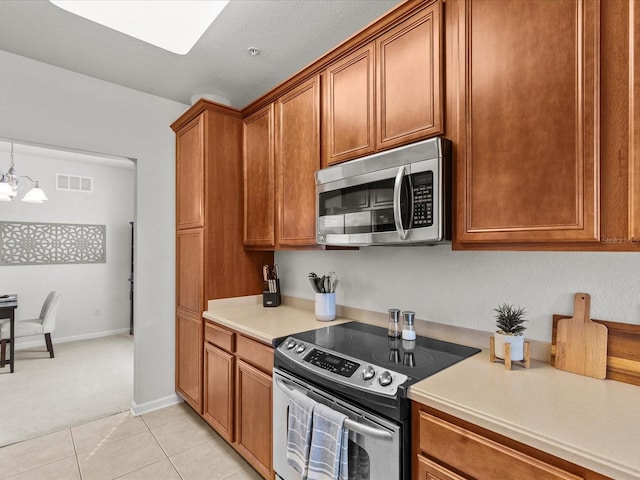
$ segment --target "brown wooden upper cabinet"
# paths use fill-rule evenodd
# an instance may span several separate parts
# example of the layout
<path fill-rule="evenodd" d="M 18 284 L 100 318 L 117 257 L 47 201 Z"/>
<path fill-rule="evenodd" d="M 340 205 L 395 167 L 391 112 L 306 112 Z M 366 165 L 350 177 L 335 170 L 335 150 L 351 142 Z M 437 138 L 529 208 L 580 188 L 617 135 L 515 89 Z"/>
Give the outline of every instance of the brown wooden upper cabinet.
<path fill-rule="evenodd" d="M 176 229 L 203 227 L 205 222 L 204 217 L 205 213 L 204 204 L 204 161 L 205 157 L 204 146 L 204 116 L 200 115 L 194 119 L 187 125 L 176 133 L 176 156 L 179 160 L 176 164 Z"/>
<path fill-rule="evenodd" d="M 244 244 L 248 247 L 271 249 L 275 248 L 275 158 L 274 105 L 270 104 L 244 120 L 243 134 L 244 142 Z"/>
<path fill-rule="evenodd" d="M 314 174 L 320 167 L 320 76 L 314 76 L 277 100 L 276 105 L 276 185 L 277 211 L 276 246 L 283 247 L 316 246 L 315 231 L 315 181 Z"/>
<path fill-rule="evenodd" d="M 315 234 L 315 185 L 314 174 L 320 167 L 320 76 L 314 76 L 247 118 L 244 123 L 244 175 L 245 215 L 244 234 L 245 246 L 250 249 L 260 249 L 316 247 Z"/>
<path fill-rule="evenodd" d="M 600 237 L 599 181 L 600 153 L 599 149 L 600 89 L 600 5 L 598 1 L 560 0 L 549 2 L 523 2 L 519 0 L 485 0 L 480 2 L 460 1 L 451 5 L 455 19 L 447 36 L 458 43 L 452 58 L 454 71 L 447 88 L 460 92 L 452 112 L 456 114 L 459 134 L 457 145 L 457 242 L 597 242 Z"/>
<path fill-rule="evenodd" d="M 370 43 L 327 68 L 323 76 L 323 162 L 326 166 L 375 152 L 375 73 L 374 44 Z"/>
<path fill-rule="evenodd" d="M 323 136 L 323 167 L 379 151 L 443 133 L 442 74 L 441 64 L 442 54 L 442 4 L 438 1 L 426 3 L 424 8 L 383 33 L 373 41 L 332 64 L 324 71 Z"/>

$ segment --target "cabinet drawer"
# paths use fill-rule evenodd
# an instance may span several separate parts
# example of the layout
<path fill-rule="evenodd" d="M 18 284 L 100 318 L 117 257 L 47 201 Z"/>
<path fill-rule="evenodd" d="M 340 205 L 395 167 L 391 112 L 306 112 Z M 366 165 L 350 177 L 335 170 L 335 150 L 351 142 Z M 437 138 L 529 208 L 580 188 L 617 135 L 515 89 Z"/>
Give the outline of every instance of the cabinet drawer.
<path fill-rule="evenodd" d="M 234 338 L 235 334 L 231 331 L 220 327 L 209 322 L 205 322 L 205 331 L 204 333 L 205 341 L 214 345 L 228 352 L 234 352 Z"/>
<path fill-rule="evenodd" d="M 553 466 L 438 418 L 424 412 L 420 412 L 419 425 L 420 449 L 440 461 L 474 478 L 480 479 L 499 478 L 503 480 L 579 480 L 584 478 L 577 476 Z"/>
<path fill-rule="evenodd" d="M 421 455 L 418 455 L 418 480 L 465 480 L 464 478 L 450 471 Z"/>
<path fill-rule="evenodd" d="M 236 344 L 236 356 L 243 359 L 248 363 L 271 375 L 272 373 L 274 352 L 272 348 L 256 341 L 240 335 L 238 334 Z"/>

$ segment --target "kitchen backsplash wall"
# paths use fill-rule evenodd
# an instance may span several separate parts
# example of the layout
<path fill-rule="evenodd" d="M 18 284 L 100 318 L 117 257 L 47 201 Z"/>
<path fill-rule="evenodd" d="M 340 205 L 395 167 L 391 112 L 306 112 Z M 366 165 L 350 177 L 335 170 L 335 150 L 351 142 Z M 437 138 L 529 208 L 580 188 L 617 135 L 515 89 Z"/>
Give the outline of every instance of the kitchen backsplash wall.
<path fill-rule="evenodd" d="M 592 318 L 635 324 L 640 323 L 640 255 L 636 253 L 535 252 L 453 252 L 448 244 L 430 247 L 368 247 L 355 251 L 277 251 L 275 257 L 279 268 L 283 293 L 290 296 L 312 299 L 313 293 L 306 276 L 312 271 L 320 275 L 335 270 L 340 280 L 336 301 L 340 305 L 383 312 L 392 307 L 415 311 L 418 319 L 488 331 L 494 331 L 494 307 L 504 302 L 526 307 L 529 320 L 525 334 L 529 339 L 551 342 L 552 314 L 573 314 L 573 293 L 583 292 L 590 293 Z"/>

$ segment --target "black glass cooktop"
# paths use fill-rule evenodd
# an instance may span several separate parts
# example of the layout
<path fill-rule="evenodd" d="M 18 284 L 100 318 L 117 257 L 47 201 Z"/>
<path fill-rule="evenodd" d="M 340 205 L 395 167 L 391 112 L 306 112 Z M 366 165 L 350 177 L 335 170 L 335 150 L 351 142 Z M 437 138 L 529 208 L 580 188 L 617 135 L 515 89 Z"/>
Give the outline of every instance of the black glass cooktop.
<path fill-rule="evenodd" d="M 351 322 L 337 325 L 332 325 L 318 329 L 292 335 L 295 339 L 327 349 L 404 374 L 414 381 L 421 380 L 479 352 L 479 349 L 419 336 L 413 341 L 389 338 L 385 328 L 358 322 Z"/>

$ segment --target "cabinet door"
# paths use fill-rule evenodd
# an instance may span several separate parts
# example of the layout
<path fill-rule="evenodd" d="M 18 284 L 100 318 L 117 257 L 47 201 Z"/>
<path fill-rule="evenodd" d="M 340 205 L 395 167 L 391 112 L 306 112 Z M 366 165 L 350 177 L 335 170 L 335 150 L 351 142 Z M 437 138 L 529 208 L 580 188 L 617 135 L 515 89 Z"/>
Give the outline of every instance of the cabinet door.
<path fill-rule="evenodd" d="M 630 146 L 629 158 L 631 163 L 631 184 L 629 201 L 630 205 L 629 236 L 633 241 L 640 242 L 640 48 L 637 47 L 640 43 L 640 1 L 636 0 L 629 2 L 630 12 L 630 31 L 629 35 L 630 67 L 629 101 L 630 110 L 629 114 L 630 122 L 629 128 Z"/>
<path fill-rule="evenodd" d="M 442 49 L 441 44 L 442 28 L 441 1 L 436 1 L 419 13 L 403 22 L 380 37 L 376 41 L 377 82 L 376 111 L 378 135 L 376 149 L 382 149 L 407 143 L 423 138 L 443 133 L 442 74 L 441 67 Z"/>
<path fill-rule="evenodd" d="M 374 45 L 373 42 L 327 68 L 323 77 L 323 166 L 331 165 L 373 152 L 375 148 L 375 110 Z"/>
<path fill-rule="evenodd" d="M 264 373 L 241 360 L 237 360 L 236 373 L 236 446 L 238 450 L 264 478 L 272 478 L 272 377 Z"/>
<path fill-rule="evenodd" d="M 467 480 L 456 474 L 421 455 L 418 455 L 418 480 Z"/>
<path fill-rule="evenodd" d="M 274 221 L 275 211 L 274 115 L 273 103 L 247 118 L 244 123 L 244 246 L 274 248 L 275 244 L 275 225 Z"/>
<path fill-rule="evenodd" d="M 458 69 L 462 98 L 458 99 L 460 140 L 458 144 L 457 239 L 462 242 L 502 242 L 597 241 L 599 237 L 599 1 L 561 0 L 550 2 L 522 2 L 518 0 L 488 0 L 480 2 L 460 2 Z"/>
<path fill-rule="evenodd" d="M 176 225 L 178 229 L 186 228 L 203 227 L 205 215 L 204 208 L 205 154 L 204 145 L 205 119 L 203 113 L 176 132 Z"/>
<path fill-rule="evenodd" d="M 277 100 L 276 106 L 277 150 L 276 172 L 277 182 L 277 202 L 278 208 L 276 245 L 281 246 L 315 246 L 315 181 L 314 174 L 320 167 L 320 81 L 317 75 Z"/>
<path fill-rule="evenodd" d="M 203 417 L 219 434 L 229 442 L 233 442 L 234 366 L 234 356 L 206 342 L 204 348 L 204 384 Z"/>
<path fill-rule="evenodd" d="M 176 369 L 176 390 L 196 412 L 202 413 L 202 386 L 203 320 L 190 314 L 178 313 L 176 317 L 176 357 L 175 361 Z"/>
<path fill-rule="evenodd" d="M 199 228 L 190 230 L 178 230 L 176 238 L 176 308 L 187 311 L 200 318 L 204 305 L 203 292 L 204 273 L 203 268 L 204 229 Z"/>

